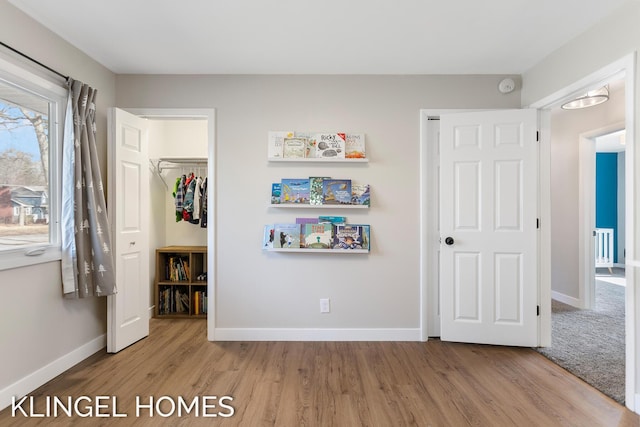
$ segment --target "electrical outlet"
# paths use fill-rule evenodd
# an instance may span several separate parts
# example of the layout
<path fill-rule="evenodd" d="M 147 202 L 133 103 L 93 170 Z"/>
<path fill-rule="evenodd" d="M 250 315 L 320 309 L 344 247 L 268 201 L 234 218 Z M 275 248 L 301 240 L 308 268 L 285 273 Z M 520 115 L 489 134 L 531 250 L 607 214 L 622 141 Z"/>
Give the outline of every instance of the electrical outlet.
<path fill-rule="evenodd" d="M 320 299 L 320 313 L 330 313 L 330 300 L 327 298 L 322 298 L 324 299 Z"/>

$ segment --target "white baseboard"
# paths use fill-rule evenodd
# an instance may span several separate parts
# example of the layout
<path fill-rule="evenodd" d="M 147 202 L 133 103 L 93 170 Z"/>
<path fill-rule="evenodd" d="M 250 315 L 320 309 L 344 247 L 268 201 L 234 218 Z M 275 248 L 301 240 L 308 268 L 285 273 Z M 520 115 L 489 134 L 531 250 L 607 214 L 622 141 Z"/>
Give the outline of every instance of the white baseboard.
<path fill-rule="evenodd" d="M 97 352 L 106 347 L 106 335 L 102 335 L 30 374 L 0 391 L 0 411 L 12 404 L 12 396 L 21 397 L 35 390 L 49 381 L 80 362 Z"/>
<path fill-rule="evenodd" d="M 554 299 L 560 302 L 579 308 L 583 308 L 583 306 L 582 302 L 578 299 L 574 297 L 571 297 L 553 290 L 551 293 L 552 299 Z"/>
<path fill-rule="evenodd" d="M 285 328 L 216 328 L 214 334 L 216 341 L 421 341 L 421 332 L 419 328 L 395 329 L 396 328 L 370 329 L 341 329 Z"/>

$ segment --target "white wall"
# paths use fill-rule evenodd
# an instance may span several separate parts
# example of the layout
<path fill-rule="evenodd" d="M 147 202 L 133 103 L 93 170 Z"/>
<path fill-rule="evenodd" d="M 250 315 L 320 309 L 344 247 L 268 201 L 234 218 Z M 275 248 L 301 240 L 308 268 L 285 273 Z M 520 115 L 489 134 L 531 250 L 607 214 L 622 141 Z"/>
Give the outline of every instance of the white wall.
<path fill-rule="evenodd" d="M 37 386 L 104 346 L 106 327 L 106 298 L 91 298 L 84 300 L 63 300 L 59 261 L 29 267 L 0 271 L 0 298 L 4 303 L 0 315 L 0 344 L 2 351 L 0 373 L 0 408 L 9 404 L 11 394 L 29 392 L 32 386 Z M 104 178 L 106 169 L 106 123 L 107 107 L 115 105 L 115 75 L 35 22 L 3 0 L 0 4 L 0 40 L 63 73 L 89 84 L 98 90 L 97 101 L 97 144 Z M 36 68 L 40 74 L 49 75 L 46 71 Z"/>
<path fill-rule="evenodd" d="M 505 76 L 144 76 L 122 75 L 117 77 L 117 105 L 123 108 L 216 108 L 216 210 L 212 212 L 217 229 L 216 250 L 216 326 L 232 335 L 240 329 L 256 339 L 266 330 L 302 329 L 381 330 L 388 328 L 399 333 L 393 336 L 418 338 L 419 318 L 419 112 L 421 108 L 506 108 L 520 105 L 519 91 L 504 96 L 497 91 L 498 82 Z M 261 252 L 263 224 L 292 221 L 298 216 L 314 216 L 330 213 L 347 215 L 348 221 L 371 224 L 372 252 L 368 255 L 288 254 Z M 289 129 L 307 131 L 341 131 L 366 133 L 369 164 L 288 164 L 267 162 L 267 131 Z M 371 184 L 372 206 L 369 211 L 283 210 L 267 208 L 271 183 L 287 177 L 305 177 L 314 175 L 344 177 Z M 319 298 L 331 298 L 331 314 L 319 314 Z"/>
<path fill-rule="evenodd" d="M 551 228 L 552 232 L 551 249 L 551 258 L 552 290 L 569 298 L 562 301 L 580 300 L 579 287 L 579 214 L 581 207 L 579 203 L 579 143 L 581 134 L 602 129 L 613 124 L 623 123 L 625 118 L 624 101 L 624 90 L 622 86 L 619 90 L 610 92 L 610 100 L 603 104 L 582 110 L 563 110 L 559 108 L 553 110 L 551 118 L 551 195 Z"/>

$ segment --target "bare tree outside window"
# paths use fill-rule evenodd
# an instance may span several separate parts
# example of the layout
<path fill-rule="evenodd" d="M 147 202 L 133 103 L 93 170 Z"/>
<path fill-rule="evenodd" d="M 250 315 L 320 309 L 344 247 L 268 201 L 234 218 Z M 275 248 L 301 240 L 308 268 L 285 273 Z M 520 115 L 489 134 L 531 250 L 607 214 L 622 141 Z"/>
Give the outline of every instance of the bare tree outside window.
<path fill-rule="evenodd" d="M 50 239 L 49 220 L 49 101 L 20 88 L 0 83 L 0 250 L 12 249 L 22 246 L 40 243 L 48 243 Z"/>

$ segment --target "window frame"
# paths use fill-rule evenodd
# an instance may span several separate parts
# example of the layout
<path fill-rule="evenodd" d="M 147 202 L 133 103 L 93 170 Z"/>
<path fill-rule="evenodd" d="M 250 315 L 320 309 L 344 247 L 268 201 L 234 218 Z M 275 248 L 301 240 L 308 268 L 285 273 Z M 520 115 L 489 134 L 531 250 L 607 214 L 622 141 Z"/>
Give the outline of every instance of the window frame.
<path fill-rule="evenodd" d="M 0 79 L 3 83 L 11 85 L 45 99 L 50 102 L 49 127 L 49 188 L 48 192 L 49 202 L 49 242 L 24 245 L 14 249 L 0 250 L 0 271 L 29 266 L 49 262 L 61 260 L 61 197 L 62 191 L 61 184 L 63 126 L 66 108 L 68 89 L 64 87 L 59 78 L 46 77 L 24 62 L 0 52 Z"/>

